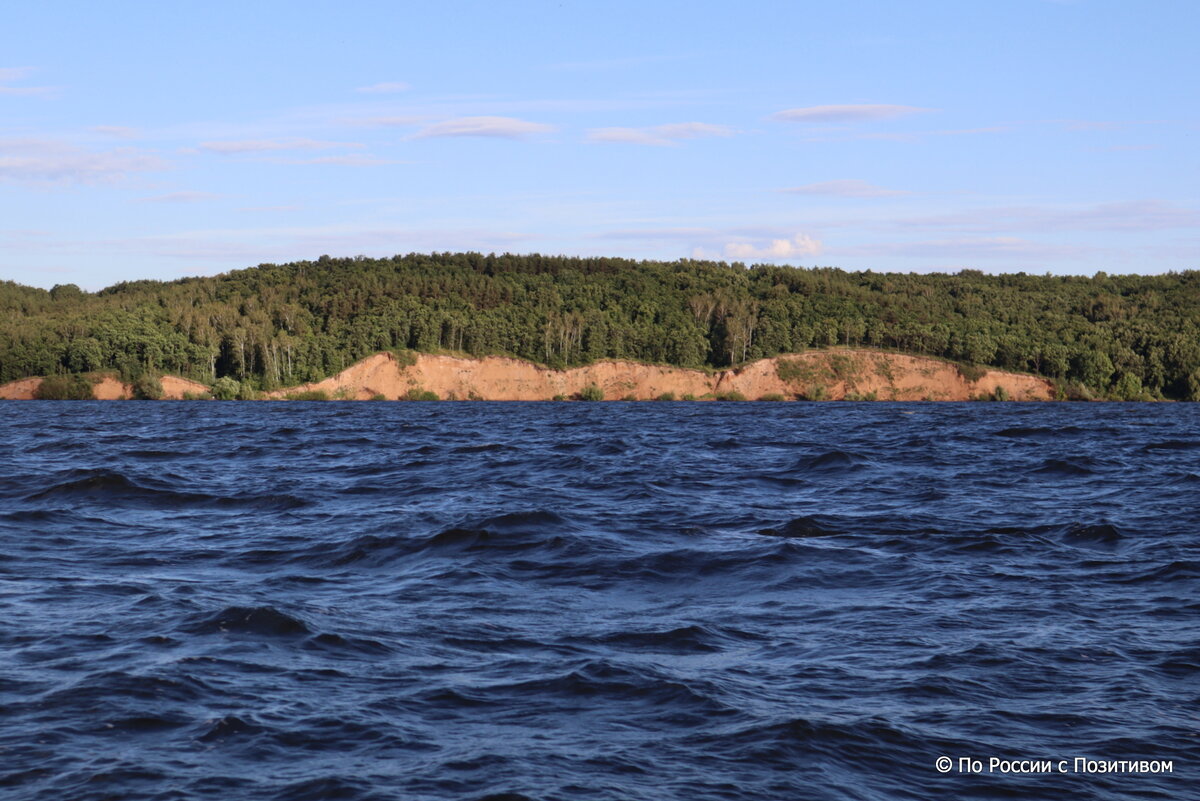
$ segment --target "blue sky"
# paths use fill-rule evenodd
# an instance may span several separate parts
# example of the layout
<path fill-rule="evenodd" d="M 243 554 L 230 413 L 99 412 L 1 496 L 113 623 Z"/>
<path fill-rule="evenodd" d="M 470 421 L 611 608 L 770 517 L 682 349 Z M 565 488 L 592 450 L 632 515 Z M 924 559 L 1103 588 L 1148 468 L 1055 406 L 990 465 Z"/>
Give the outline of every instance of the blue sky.
<path fill-rule="evenodd" d="M 1200 268 L 1200 94 L 1199 3 L 1018 0 L 931 2 L 370 2 L 53 2 L 8 2 L 0 38 L 0 278 L 43 287 L 72 282 L 93 290 L 121 280 L 211 274 L 261 263 L 339 256 L 470 250 L 661 258 L 691 257 L 893 271 L 1159 272 Z"/>

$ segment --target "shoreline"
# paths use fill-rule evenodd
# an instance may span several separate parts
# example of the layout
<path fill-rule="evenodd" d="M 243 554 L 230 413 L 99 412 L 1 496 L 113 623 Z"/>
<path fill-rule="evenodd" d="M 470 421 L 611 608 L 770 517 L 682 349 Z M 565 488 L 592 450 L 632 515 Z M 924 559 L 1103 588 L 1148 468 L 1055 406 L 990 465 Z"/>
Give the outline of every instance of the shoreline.
<path fill-rule="evenodd" d="M 992 400 L 1047 401 L 1059 398 L 1054 381 L 1041 377 L 987 368 L 968 368 L 938 358 L 859 348 L 819 350 L 770 357 L 733 368 L 709 370 L 611 360 L 560 370 L 507 356 L 468 357 L 408 352 L 378 352 L 323 380 L 259 393 L 241 399 L 282 400 L 467 400 L 510 401 L 599 400 L 615 401 L 724 400 L 777 401 L 807 400 L 948 401 Z M 209 399 L 216 388 L 193 380 L 167 375 L 160 377 L 162 400 Z M 93 400 L 134 399 L 135 387 L 111 375 L 95 374 L 91 378 Z M 0 385 L 0 399 L 35 400 L 44 378 L 30 377 Z M 239 385 L 231 379 L 217 379 L 227 400 L 238 396 Z"/>

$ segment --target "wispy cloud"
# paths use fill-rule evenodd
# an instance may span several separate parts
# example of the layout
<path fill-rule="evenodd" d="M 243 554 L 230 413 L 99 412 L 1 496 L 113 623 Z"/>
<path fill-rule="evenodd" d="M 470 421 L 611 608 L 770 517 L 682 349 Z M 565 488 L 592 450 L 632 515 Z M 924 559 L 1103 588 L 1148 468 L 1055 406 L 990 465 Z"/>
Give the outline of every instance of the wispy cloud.
<path fill-rule="evenodd" d="M 1065 130 L 1074 132 L 1085 131 L 1119 131 L 1140 126 L 1148 126 L 1158 124 L 1156 120 L 1065 120 L 1060 122 Z"/>
<path fill-rule="evenodd" d="M 94 133 L 120 139 L 131 139 L 135 138 L 139 135 L 139 131 L 135 128 L 123 126 L 102 125 L 93 126 L 88 129 Z"/>
<path fill-rule="evenodd" d="M 354 91 L 361 94 L 393 94 L 407 91 L 411 88 L 409 84 L 404 82 L 381 82 L 374 84 L 356 88 Z"/>
<path fill-rule="evenodd" d="M 848 138 L 860 140 L 878 140 L 904 142 L 916 142 L 928 137 L 957 136 L 1008 132 L 1014 128 L 1010 125 L 997 125 L 972 128 L 917 131 L 899 133 L 895 132 L 879 132 L 857 133 Z"/>
<path fill-rule="evenodd" d="M 1200 209 L 1179 206 L 1158 200 L 1146 200 L 1102 204 L 1072 208 L 1052 208 L 1028 206 L 983 208 L 947 214 L 913 217 L 894 221 L 897 226 L 905 228 L 983 233 L 1019 231 L 1057 231 L 1068 230 L 1101 231 L 1145 231 L 1200 228 Z"/>
<path fill-rule="evenodd" d="M 1131 152 L 1157 150 L 1161 146 L 1150 144 L 1129 144 L 1125 145 L 1114 145 L 1096 149 L 1106 152 Z"/>
<path fill-rule="evenodd" d="M 569 71 L 604 71 L 642 66 L 647 64 L 674 61 L 686 58 L 686 56 L 674 55 L 650 55 L 620 58 L 583 61 L 563 62 L 549 65 L 550 69 Z"/>
<path fill-rule="evenodd" d="M 175 204 L 200 202 L 218 199 L 220 195 L 212 193 L 200 191 L 180 191 L 176 192 L 142 198 L 140 202 L 152 203 Z"/>
<path fill-rule="evenodd" d="M 882 243 L 839 249 L 839 254 L 850 256 L 896 256 L 941 259 L 1049 258 L 1066 258 L 1082 256 L 1095 252 L 1094 248 L 1086 246 L 1049 244 L 1011 236 L 971 237 L 909 242 Z"/>
<path fill-rule="evenodd" d="M 243 212 L 267 212 L 298 211 L 303 207 L 299 205 L 269 205 L 267 206 L 254 206 L 237 208 L 237 210 Z"/>
<path fill-rule="evenodd" d="M 734 134 L 734 130 L 726 126 L 699 122 L 686 122 L 639 128 L 625 127 L 614 127 L 593 129 L 588 132 L 587 142 L 623 143 L 662 146 L 672 146 L 683 140 L 710 137 L 728 137 Z"/>
<path fill-rule="evenodd" d="M 333 165 L 363 167 L 408 163 L 401 161 L 381 158 L 365 154 L 346 154 L 319 157 L 307 159 L 271 159 L 277 163 L 300 165 Z"/>
<path fill-rule="evenodd" d="M 223 267 L 241 266 L 248 263 L 297 260 L 311 257 L 313 253 L 370 253 L 384 255 L 424 250 L 439 251 L 457 248 L 484 251 L 511 249 L 515 243 L 528 239 L 529 235 L 517 232 L 476 228 L 432 229 L 344 224 L 312 227 L 271 227 L 182 231 L 177 233 L 105 240 L 81 244 L 92 250 L 107 250 L 187 260 L 189 270 L 196 270 L 196 260 L 211 261 Z"/>
<path fill-rule="evenodd" d="M 56 91 L 57 87 L 43 86 L 10 86 L 9 84 L 16 83 L 25 79 L 34 70 L 29 67 L 11 67 L 9 68 L 0 68 L 0 95 L 17 96 L 25 96 L 44 95 Z"/>
<path fill-rule="evenodd" d="M 778 190 L 784 193 L 857 198 L 867 198 L 906 195 L 911 193 L 905 191 L 888 189 L 874 185 L 862 180 L 854 179 L 846 179 L 821 182 Z"/>
<path fill-rule="evenodd" d="M 933 111 L 934 109 L 904 105 L 867 104 L 863 105 L 825 105 L 782 110 L 770 116 L 778 121 L 811 123 L 854 122 L 890 119 L 918 113 Z"/>
<path fill-rule="evenodd" d="M 663 228 L 629 229 L 606 231 L 592 236 L 597 239 L 604 239 L 638 241 L 667 241 L 683 239 L 695 240 L 700 238 L 707 239 L 718 234 L 714 229 L 697 227 L 666 227 Z"/>
<path fill-rule="evenodd" d="M 72 183 L 97 183 L 118 181 L 133 173 L 167 169 L 171 165 L 158 156 L 132 148 L 120 148 L 103 151 L 89 151 L 61 141 L 32 139 L 0 139 L 0 180 L 27 182 Z"/>
<path fill-rule="evenodd" d="M 219 141 L 202 142 L 199 146 L 200 150 L 224 155 L 293 150 L 314 150 L 344 148 L 360 148 L 364 146 L 360 143 L 324 141 L 301 138 L 295 139 L 282 139 Z"/>
<path fill-rule="evenodd" d="M 427 118 L 419 116 L 376 116 L 372 117 L 347 118 L 343 120 L 344 124 L 361 127 L 405 127 L 417 125 L 423 123 Z"/>
<path fill-rule="evenodd" d="M 474 116 L 450 119 L 427 126 L 413 136 L 413 139 L 443 137 L 485 137 L 519 139 L 556 130 L 554 126 L 504 116 Z"/>

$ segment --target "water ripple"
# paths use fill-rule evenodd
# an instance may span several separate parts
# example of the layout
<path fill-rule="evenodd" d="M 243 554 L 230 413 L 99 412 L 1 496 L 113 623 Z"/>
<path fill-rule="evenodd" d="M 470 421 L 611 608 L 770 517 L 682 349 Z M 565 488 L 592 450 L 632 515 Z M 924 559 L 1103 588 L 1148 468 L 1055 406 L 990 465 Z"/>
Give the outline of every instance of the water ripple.
<path fill-rule="evenodd" d="M 1192 497 L 1200 480 L 1200 410 L 1189 404 L 238 404 L 6 404 L 0 430 L 0 613 L 0 793 L 17 801 L 40 799 L 642 799 L 1186 798 L 1200 753 L 1196 732 L 1200 671 L 1200 514 Z M 1045 759 L 1175 759 L 1175 775 L 1033 776 L 939 774 L 933 764 L 938 755 Z"/>

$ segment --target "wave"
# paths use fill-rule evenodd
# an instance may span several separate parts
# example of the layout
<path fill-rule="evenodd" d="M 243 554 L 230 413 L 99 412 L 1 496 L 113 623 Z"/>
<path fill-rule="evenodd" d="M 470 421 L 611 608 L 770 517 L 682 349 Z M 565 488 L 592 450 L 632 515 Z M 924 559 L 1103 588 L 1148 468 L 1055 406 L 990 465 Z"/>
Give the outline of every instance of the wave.
<path fill-rule="evenodd" d="M 557 551 L 589 548 L 588 541 L 573 534 L 574 526 L 567 518 L 546 509 L 509 513 L 470 521 L 429 534 L 368 534 L 340 542 L 323 543 L 293 554 L 279 554 L 290 561 L 313 565 L 346 566 L 357 565 L 380 567 L 413 555 L 455 552 L 485 553 L 547 549 Z"/>
<path fill-rule="evenodd" d="M 184 506 L 238 509 L 258 511 L 283 511 L 305 507 L 310 501 L 290 494 L 218 494 L 188 491 L 177 489 L 159 479 L 132 479 L 118 471 L 100 468 L 72 470 L 60 475 L 48 486 L 24 496 L 26 501 L 40 501 L 54 499 L 88 501 L 152 507 L 174 508 Z"/>
<path fill-rule="evenodd" d="M 207 743 L 217 741 L 222 741 L 237 737 L 254 736 L 264 731 L 265 728 L 253 721 L 234 715 L 226 715 L 212 722 L 205 731 L 196 740 Z"/>
<path fill-rule="evenodd" d="M 230 606 L 212 614 L 202 616 L 183 628 L 187 631 L 196 634 L 234 633 L 273 636 L 288 636 L 312 633 L 304 621 L 268 606 L 256 607 Z"/>
<path fill-rule="evenodd" d="M 1015 426 L 993 432 L 994 436 L 1010 438 L 1018 438 L 1042 440 L 1056 440 L 1065 435 L 1087 433 L 1087 430 L 1076 426 L 1064 426 L 1060 428 L 1054 428 L 1038 426 Z"/>
<path fill-rule="evenodd" d="M 1065 538 L 1072 542 L 1083 542 L 1105 544 L 1115 544 L 1124 539 L 1124 535 L 1116 527 L 1109 524 L 1084 525 L 1079 524 L 1071 524 L 1065 533 Z"/>
<path fill-rule="evenodd" d="M 0 476 L 1 746 L 0 794 L 18 801 L 58 798 L 286 799 L 671 797 L 739 801 L 780 798 L 1070 797 L 1078 781 L 935 774 L 939 754 L 1024 754 L 1029 741 L 1069 754 L 1170 755 L 1179 764 L 1200 763 L 1189 707 L 1200 662 L 1194 635 L 1200 535 L 1192 516 L 1198 416 L 1193 405 L 869 404 L 115 404 L 78 407 L 9 403 L 0 430 L 10 450 Z M 1137 776 L 1136 788 L 1146 797 L 1178 797 L 1179 777 Z M 1133 784 L 1096 776 L 1093 795 L 1116 799 Z"/>
<path fill-rule="evenodd" d="M 467 700 L 468 706 L 480 703 L 496 703 L 511 699 L 533 699 L 542 704 L 547 698 L 604 700 L 654 706 L 665 709 L 683 709 L 712 716 L 736 715 L 737 710 L 723 703 L 707 692 L 702 682 L 683 682 L 648 666 L 620 665 L 607 660 L 593 660 L 570 670 L 523 681 L 494 683 L 480 686 L 452 688 L 457 695 Z M 449 699 L 445 695 L 436 697 L 437 702 L 446 703 Z M 424 692 L 420 697 L 427 702 L 435 699 Z"/>
<path fill-rule="evenodd" d="M 836 536 L 840 533 L 822 519 L 809 516 L 803 516 L 792 520 L 776 528 L 767 528 L 757 531 L 761 535 L 789 538 L 830 537 Z"/>
<path fill-rule="evenodd" d="M 1087 476 L 1094 475 L 1096 471 L 1089 466 L 1090 460 L 1083 458 L 1077 458 L 1073 460 L 1051 458 L 1043 461 L 1040 466 L 1029 472 L 1036 474 L 1066 476 Z"/>
<path fill-rule="evenodd" d="M 815 456 L 805 457 L 797 461 L 791 468 L 791 472 L 815 472 L 824 473 L 855 472 L 865 469 L 872 464 L 871 460 L 864 456 L 851 452 L 840 450 L 831 450 Z"/>
<path fill-rule="evenodd" d="M 1163 441 L 1148 443 L 1142 447 L 1142 452 L 1151 452 L 1163 450 L 1173 451 L 1182 450 L 1192 450 L 1200 448 L 1200 441 L 1194 440 L 1167 440 Z"/>
<path fill-rule="evenodd" d="M 681 654 L 696 654 L 717 653 L 724 650 L 722 642 L 725 638 L 722 634 L 707 627 L 693 624 L 693 625 L 658 631 L 621 630 L 600 635 L 592 635 L 574 638 L 576 643 L 614 648 L 622 650 L 643 651 L 654 653 Z"/>

